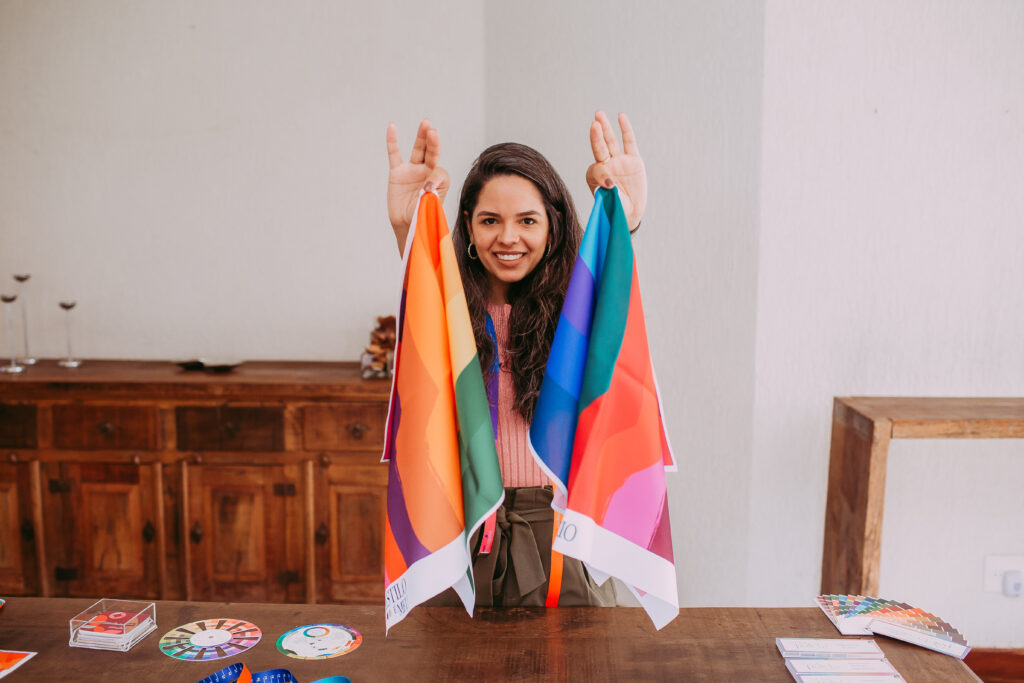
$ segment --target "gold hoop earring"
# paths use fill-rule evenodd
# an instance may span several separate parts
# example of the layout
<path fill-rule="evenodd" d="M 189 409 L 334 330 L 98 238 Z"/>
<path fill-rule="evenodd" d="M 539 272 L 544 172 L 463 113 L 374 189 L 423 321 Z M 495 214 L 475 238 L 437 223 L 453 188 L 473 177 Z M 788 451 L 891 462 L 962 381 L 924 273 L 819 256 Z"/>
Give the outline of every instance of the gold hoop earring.
<path fill-rule="evenodd" d="M 467 247 L 467 251 L 468 255 L 471 260 L 478 260 L 478 255 L 474 255 L 475 244 L 471 242 Z"/>

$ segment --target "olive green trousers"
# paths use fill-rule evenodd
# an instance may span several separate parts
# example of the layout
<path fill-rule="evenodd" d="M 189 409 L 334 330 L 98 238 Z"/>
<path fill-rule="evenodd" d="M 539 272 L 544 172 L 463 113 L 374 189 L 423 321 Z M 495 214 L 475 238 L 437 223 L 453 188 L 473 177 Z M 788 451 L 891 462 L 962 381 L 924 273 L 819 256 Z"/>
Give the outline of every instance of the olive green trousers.
<path fill-rule="evenodd" d="M 479 554 L 479 529 L 471 540 L 477 607 L 496 607 L 545 606 L 549 583 L 554 513 L 551 507 L 552 487 L 505 488 L 505 500 L 497 510 L 495 536 L 490 553 Z M 612 580 L 598 587 L 581 562 L 571 557 L 563 556 L 562 578 L 558 606 L 614 606 L 615 598 Z M 424 603 L 430 605 L 462 605 L 452 588 Z"/>

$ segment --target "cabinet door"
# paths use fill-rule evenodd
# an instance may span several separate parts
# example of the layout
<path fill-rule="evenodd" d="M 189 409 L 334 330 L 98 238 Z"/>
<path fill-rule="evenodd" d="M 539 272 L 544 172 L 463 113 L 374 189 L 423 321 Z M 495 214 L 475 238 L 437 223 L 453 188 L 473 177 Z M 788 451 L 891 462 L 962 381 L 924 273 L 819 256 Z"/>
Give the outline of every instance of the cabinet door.
<path fill-rule="evenodd" d="M 0 463 L 0 595 L 25 595 L 36 594 L 38 590 L 38 570 L 35 555 L 37 533 L 32 518 L 32 490 L 28 463 Z"/>
<path fill-rule="evenodd" d="M 383 547 L 387 473 L 387 466 L 379 462 L 379 452 L 369 453 L 331 454 L 329 466 L 318 468 L 315 510 L 316 525 L 318 601 L 363 604 L 383 604 Z"/>
<path fill-rule="evenodd" d="M 54 595 L 90 597 L 159 598 L 157 543 L 157 497 L 154 490 L 152 466 L 127 463 L 65 463 L 45 463 L 43 482 L 44 512 L 47 519 L 47 556 L 53 580 Z"/>
<path fill-rule="evenodd" d="M 191 465 L 188 469 L 188 515 L 185 532 L 191 559 L 192 600 L 225 600 L 249 602 L 305 602 L 305 568 L 303 542 L 302 491 L 298 465 L 237 466 Z"/>

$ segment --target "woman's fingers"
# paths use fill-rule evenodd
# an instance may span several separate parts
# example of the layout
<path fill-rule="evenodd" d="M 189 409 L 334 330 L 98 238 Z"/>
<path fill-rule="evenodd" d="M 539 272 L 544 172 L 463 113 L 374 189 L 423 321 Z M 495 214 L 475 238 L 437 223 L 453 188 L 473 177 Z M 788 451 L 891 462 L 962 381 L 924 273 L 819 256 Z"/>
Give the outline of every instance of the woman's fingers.
<path fill-rule="evenodd" d="M 440 167 L 435 167 L 430 174 L 428 182 L 431 183 L 431 189 L 439 195 L 443 200 L 448 190 L 450 183 L 449 177 L 447 171 Z"/>
<path fill-rule="evenodd" d="M 609 189 L 615 186 L 615 180 L 604 165 L 596 165 L 591 167 L 593 169 L 588 175 L 588 184 L 591 185 L 592 191 L 597 187 L 604 187 Z"/>
<path fill-rule="evenodd" d="M 625 113 L 620 113 L 617 118 L 622 134 L 622 148 L 620 149 L 619 143 L 611 124 L 605 112 L 598 110 L 595 115 L 595 119 L 591 126 L 590 133 L 591 143 L 595 161 L 602 163 L 621 153 L 638 155 L 639 151 L 634 131 L 628 118 Z"/>
<path fill-rule="evenodd" d="M 626 154 L 639 154 L 639 152 L 634 132 L 627 116 L 625 113 L 619 113 L 618 120 L 622 133 L 623 147 Z"/>
<path fill-rule="evenodd" d="M 428 135 L 431 129 L 431 125 L 429 119 L 423 119 L 420 123 L 418 128 L 416 137 L 410 157 L 409 162 L 415 164 L 420 164 L 424 163 L 427 145 L 427 141 Z"/>
<path fill-rule="evenodd" d="M 608 160 L 611 156 L 603 134 L 601 124 L 595 120 L 592 124 L 590 130 L 590 139 L 595 161 L 598 163 L 602 163 Z"/>
<path fill-rule="evenodd" d="M 428 168 L 432 169 L 438 165 L 440 158 L 441 148 L 440 137 L 438 131 L 434 129 L 430 129 L 427 133 L 426 140 L 426 146 L 424 160 Z"/>
<path fill-rule="evenodd" d="M 595 115 L 596 119 L 600 124 L 604 139 L 611 156 L 614 156 L 620 153 L 619 144 L 614 131 L 608 118 L 604 111 L 598 110 Z"/>
<path fill-rule="evenodd" d="M 393 169 L 402 164 L 402 159 L 399 146 L 396 127 L 394 123 L 389 123 L 387 127 L 386 140 L 389 168 Z"/>
<path fill-rule="evenodd" d="M 415 165 L 425 164 L 429 168 L 434 168 L 439 164 L 441 151 L 440 138 L 438 131 L 432 128 L 429 119 L 424 119 L 420 123 L 408 163 Z M 404 163 L 402 157 L 398 140 L 397 128 L 393 122 L 387 125 L 386 141 L 389 165 L 390 170 L 396 169 Z"/>

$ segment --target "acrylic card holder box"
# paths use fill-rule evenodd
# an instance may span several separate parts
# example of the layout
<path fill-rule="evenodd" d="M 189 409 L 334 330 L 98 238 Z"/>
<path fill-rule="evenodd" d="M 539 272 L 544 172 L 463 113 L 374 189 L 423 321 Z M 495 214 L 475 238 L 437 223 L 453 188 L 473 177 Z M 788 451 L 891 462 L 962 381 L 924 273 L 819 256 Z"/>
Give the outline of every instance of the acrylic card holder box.
<path fill-rule="evenodd" d="M 109 599 L 101 599 L 70 620 L 70 634 L 69 645 L 75 647 L 121 651 L 127 651 L 148 634 L 156 629 L 155 604 L 151 602 Z"/>

